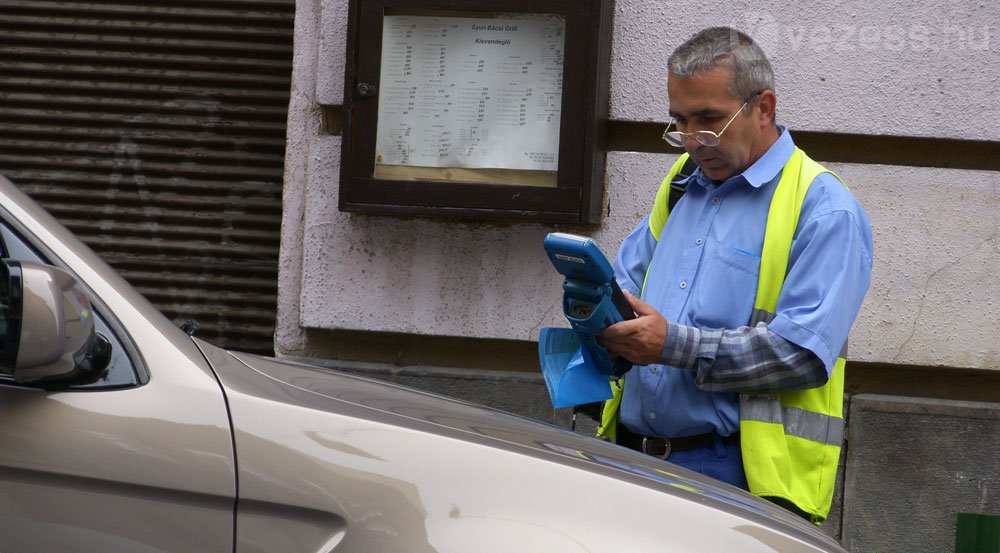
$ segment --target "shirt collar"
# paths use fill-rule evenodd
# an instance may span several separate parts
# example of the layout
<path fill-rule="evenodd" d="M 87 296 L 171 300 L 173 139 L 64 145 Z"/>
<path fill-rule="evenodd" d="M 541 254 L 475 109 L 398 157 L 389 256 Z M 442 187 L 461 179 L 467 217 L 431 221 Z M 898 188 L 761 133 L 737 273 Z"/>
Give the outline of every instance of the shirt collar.
<path fill-rule="evenodd" d="M 780 133 L 777 140 L 757 161 L 744 171 L 742 175 L 752 187 L 758 188 L 774 179 L 779 174 L 794 152 L 795 147 L 788 129 L 783 126 L 779 126 Z"/>
<path fill-rule="evenodd" d="M 782 125 L 777 125 L 780 133 L 775 143 L 754 163 L 742 173 L 730 178 L 726 182 L 741 178 L 754 187 L 758 188 L 771 181 L 778 175 L 791 157 L 795 150 L 795 145 L 787 128 Z M 715 185 L 702 175 L 700 167 L 685 181 L 690 182 L 697 182 L 703 186 L 710 189 Z"/>

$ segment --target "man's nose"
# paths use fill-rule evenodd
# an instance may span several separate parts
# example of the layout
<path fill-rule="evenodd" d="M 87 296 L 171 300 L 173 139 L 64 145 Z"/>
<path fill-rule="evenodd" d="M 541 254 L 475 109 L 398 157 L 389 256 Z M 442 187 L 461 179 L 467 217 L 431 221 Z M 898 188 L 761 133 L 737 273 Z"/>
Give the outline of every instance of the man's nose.
<path fill-rule="evenodd" d="M 692 153 L 696 150 L 703 146 L 696 138 L 693 134 L 690 135 L 683 135 L 683 147 L 688 153 Z"/>

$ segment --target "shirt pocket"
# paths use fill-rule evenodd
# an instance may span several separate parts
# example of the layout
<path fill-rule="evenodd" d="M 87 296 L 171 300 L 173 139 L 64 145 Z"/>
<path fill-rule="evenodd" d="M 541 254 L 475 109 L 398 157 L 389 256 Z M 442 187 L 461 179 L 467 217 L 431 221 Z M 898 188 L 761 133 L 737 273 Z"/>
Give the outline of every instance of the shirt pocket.
<path fill-rule="evenodd" d="M 689 310 L 690 318 L 695 326 L 705 328 L 735 328 L 748 325 L 750 320 L 756 295 L 761 261 L 759 255 L 711 240 L 706 245 L 706 251 L 695 278 Z"/>

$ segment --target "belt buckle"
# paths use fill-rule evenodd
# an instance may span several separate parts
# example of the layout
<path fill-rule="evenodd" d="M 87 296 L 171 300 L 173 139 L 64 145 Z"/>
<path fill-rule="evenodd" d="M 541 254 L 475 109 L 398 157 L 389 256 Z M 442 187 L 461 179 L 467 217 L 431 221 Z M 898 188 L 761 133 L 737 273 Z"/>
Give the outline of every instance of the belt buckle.
<path fill-rule="evenodd" d="M 659 458 L 666 461 L 671 452 L 671 444 L 669 438 L 662 437 L 663 443 L 663 450 L 662 454 L 650 451 L 649 446 L 651 445 L 648 437 L 643 437 L 641 446 L 643 453 Z"/>

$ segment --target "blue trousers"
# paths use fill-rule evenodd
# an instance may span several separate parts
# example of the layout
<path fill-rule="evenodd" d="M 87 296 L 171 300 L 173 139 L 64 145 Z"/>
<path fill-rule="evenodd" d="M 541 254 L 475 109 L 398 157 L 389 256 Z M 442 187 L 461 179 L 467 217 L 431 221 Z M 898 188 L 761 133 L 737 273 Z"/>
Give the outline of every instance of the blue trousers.
<path fill-rule="evenodd" d="M 666 461 L 743 489 L 748 491 L 748 486 L 743 466 L 740 444 L 738 440 L 732 443 L 726 444 L 720 438 L 716 437 L 715 444 L 711 446 L 689 450 L 672 452 Z"/>
<path fill-rule="evenodd" d="M 748 491 L 748 485 L 743 466 L 740 444 L 736 442 L 728 444 L 723 443 L 721 439 L 717 437 L 714 446 L 671 453 L 667 460 L 670 462 Z M 811 517 L 789 501 L 779 498 L 767 498 L 767 499 L 806 520 L 811 522 Z"/>

